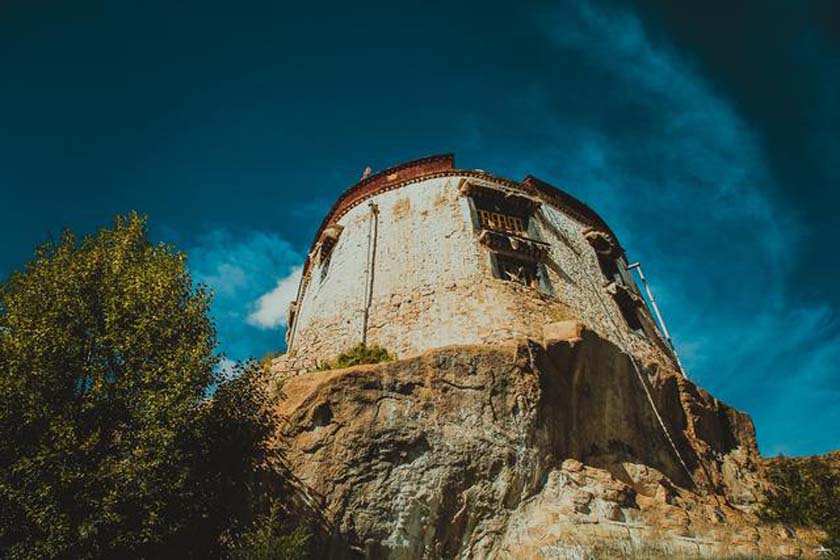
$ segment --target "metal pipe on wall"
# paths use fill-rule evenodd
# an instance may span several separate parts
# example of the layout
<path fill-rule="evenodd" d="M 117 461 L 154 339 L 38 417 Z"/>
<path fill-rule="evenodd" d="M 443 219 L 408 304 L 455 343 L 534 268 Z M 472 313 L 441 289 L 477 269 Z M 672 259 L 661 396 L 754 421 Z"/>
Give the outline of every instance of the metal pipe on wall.
<path fill-rule="evenodd" d="M 378 227 L 378 216 L 379 210 L 378 206 L 373 201 L 369 202 L 370 213 L 370 221 L 368 243 L 368 261 L 365 273 L 365 295 L 364 299 L 361 341 L 363 345 L 367 345 L 367 332 L 369 316 L 369 312 L 372 301 L 374 274 L 374 269 L 377 245 Z"/>
<path fill-rule="evenodd" d="M 306 279 L 302 273 L 298 286 L 294 302 L 295 308 L 295 320 L 293 320 L 290 327 L 286 327 L 291 329 L 287 341 L 286 353 L 292 354 L 293 343 L 296 332 L 297 323 L 297 319 L 299 316 L 302 305 L 303 289 Z"/>
<path fill-rule="evenodd" d="M 626 266 L 628 270 L 636 270 L 648 296 L 663 334 L 671 349 L 677 362 L 678 367 L 685 377 L 689 378 L 680 359 L 677 351 L 660 311 L 652 291 L 645 276 L 640 262 L 636 262 Z"/>

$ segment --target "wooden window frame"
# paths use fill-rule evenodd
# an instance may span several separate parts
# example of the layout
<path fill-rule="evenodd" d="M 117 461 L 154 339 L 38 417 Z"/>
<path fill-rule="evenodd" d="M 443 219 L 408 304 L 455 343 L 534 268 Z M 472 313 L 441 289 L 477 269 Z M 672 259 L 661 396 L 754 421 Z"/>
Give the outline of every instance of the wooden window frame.
<path fill-rule="evenodd" d="M 525 220 L 521 216 L 478 208 L 476 208 L 480 228 L 503 232 L 525 237 L 527 237 L 527 231 L 525 227 Z"/>
<path fill-rule="evenodd" d="M 496 278 L 528 287 L 538 289 L 541 284 L 542 271 L 539 262 L 520 258 L 510 255 L 499 253 L 493 253 L 493 271 Z M 526 277 L 518 279 L 508 273 L 506 265 L 520 266 L 520 268 L 526 268 L 529 273 Z"/>

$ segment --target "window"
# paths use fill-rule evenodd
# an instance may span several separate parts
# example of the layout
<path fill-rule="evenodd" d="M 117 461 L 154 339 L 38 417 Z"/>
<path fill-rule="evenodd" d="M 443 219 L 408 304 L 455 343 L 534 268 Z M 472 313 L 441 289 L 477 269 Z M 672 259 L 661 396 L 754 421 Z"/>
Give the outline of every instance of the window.
<path fill-rule="evenodd" d="M 320 282 L 323 283 L 327 278 L 331 262 L 333 249 L 335 245 L 335 240 L 327 239 L 322 242 L 319 253 L 320 277 Z"/>
<path fill-rule="evenodd" d="M 331 251 L 324 255 L 322 253 L 322 258 L 320 264 L 320 282 L 323 283 L 327 277 L 331 261 L 332 252 Z"/>
<path fill-rule="evenodd" d="M 528 236 L 529 219 L 537 206 L 529 199 L 504 193 L 490 189 L 484 189 L 473 192 L 471 196 L 476 213 L 478 227 L 481 229 L 506 233 L 524 237 Z"/>
<path fill-rule="evenodd" d="M 534 288 L 545 294 L 551 294 L 551 289 L 544 263 L 549 257 L 550 245 L 539 238 L 538 228 L 532 227 L 531 220 L 540 205 L 538 200 L 521 192 L 510 189 L 478 184 L 467 181 L 459 184 L 459 191 L 468 197 L 478 241 L 488 249 L 492 273 L 498 279 Z"/>
<path fill-rule="evenodd" d="M 644 329 L 641 321 L 638 315 L 638 310 L 637 306 L 624 303 L 619 303 L 619 308 L 624 319 L 630 329 L 640 334 L 644 334 Z"/>
<path fill-rule="evenodd" d="M 511 257 L 500 254 L 496 256 L 496 267 L 497 275 L 500 279 L 517 283 L 531 287 L 538 287 L 538 282 L 539 270 L 536 262 Z"/>
<path fill-rule="evenodd" d="M 484 209 L 478 209 L 479 223 L 482 228 L 498 231 L 502 231 L 525 237 L 527 232 L 522 218 L 517 216 L 499 213 Z"/>
<path fill-rule="evenodd" d="M 595 229 L 590 229 L 583 232 L 585 237 L 595 252 L 600 269 L 607 281 L 604 289 L 612 295 L 627 326 L 632 330 L 640 334 L 644 334 L 644 326 L 639 314 L 645 303 L 628 271 L 623 252 L 612 237 L 605 232 Z"/>
<path fill-rule="evenodd" d="M 597 254 L 599 265 L 605 277 L 608 281 L 615 281 L 624 284 L 623 279 L 620 273 L 618 259 L 617 261 L 612 255 Z"/>
<path fill-rule="evenodd" d="M 328 275 L 333 250 L 343 229 L 340 225 L 335 224 L 326 228 L 321 235 L 319 242 L 319 248 L 318 252 L 320 269 L 320 280 L 322 284 Z"/>

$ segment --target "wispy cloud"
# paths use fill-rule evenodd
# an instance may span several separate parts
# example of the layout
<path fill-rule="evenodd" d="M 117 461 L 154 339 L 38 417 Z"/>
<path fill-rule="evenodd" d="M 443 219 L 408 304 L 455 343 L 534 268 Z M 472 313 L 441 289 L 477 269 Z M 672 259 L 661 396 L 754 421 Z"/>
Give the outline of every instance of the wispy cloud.
<path fill-rule="evenodd" d="M 288 276 L 303 260 L 303 255 L 279 234 L 260 231 L 235 231 L 217 228 L 200 237 L 195 244 L 187 249 L 189 265 L 195 281 L 206 284 L 214 290 L 214 298 L 211 311 L 217 324 L 220 346 L 228 358 L 240 360 L 261 355 L 282 348 L 285 307 L 282 300 L 286 297 L 280 287 L 292 282 Z"/>
<path fill-rule="evenodd" d="M 701 71 L 662 40 L 652 41 L 634 13 L 587 2 L 570 2 L 536 18 L 533 23 L 557 54 L 557 68 L 545 72 L 564 72 L 561 89 L 550 75 L 535 78 L 512 103 L 525 128 L 542 130 L 537 141 L 511 151 L 509 144 L 498 148 L 498 158 L 521 175 L 529 171 L 547 177 L 593 205 L 616 230 L 633 259 L 642 259 L 691 375 L 718 396 L 754 415 L 763 450 L 808 453 L 839 445 L 840 419 L 837 405 L 840 388 L 840 320 L 829 304 L 801 306 L 790 262 L 807 238 L 809 226 L 777 199 L 778 186 L 766 162 L 761 137 L 706 80 Z M 481 123 L 485 151 L 494 149 L 492 138 L 516 132 L 493 130 L 494 120 L 489 114 Z M 533 136 L 524 131 L 517 138 Z"/>
<path fill-rule="evenodd" d="M 280 279 L 272 290 L 260 296 L 254 304 L 255 309 L 247 316 L 248 323 L 262 329 L 271 329 L 280 326 L 286 327 L 287 322 L 287 311 L 290 303 L 294 300 L 301 277 L 302 267 L 297 265 L 286 277 Z"/>
<path fill-rule="evenodd" d="M 603 4 L 563 1 L 534 16 L 534 44 L 539 43 L 539 69 L 516 82 L 515 89 L 500 90 L 491 111 L 479 103 L 464 114 L 453 141 L 460 161 L 473 160 L 477 165 L 513 176 L 538 174 L 590 203 L 615 228 L 632 259 L 642 260 L 691 376 L 722 399 L 750 413 L 755 420 L 764 452 L 811 453 L 840 445 L 840 368 L 840 317 L 831 304 L 798 297 L 800 288 L 791 263 L 801 256 L 813 233 L 806 219 L 791 212 L 777 195 L 779 187 L 766 155 L 767 140 L 706 77 L 701 68 L 658 36 L 654 40 L 633 12 Z M 303 252 L 272 233 L 219 231 L 209 234 L 190 249 L 190 263 L 197 278 L 216 289 L 215 313 L 224 349 L 236 359 L 280 348 L 286 306 L 296 285 L 295 269 L 303 260 Z M 298 214 L 317 223 L 331 200 L 312 199 Z M 336 189 L 346 182 L 336 177 Z"/>

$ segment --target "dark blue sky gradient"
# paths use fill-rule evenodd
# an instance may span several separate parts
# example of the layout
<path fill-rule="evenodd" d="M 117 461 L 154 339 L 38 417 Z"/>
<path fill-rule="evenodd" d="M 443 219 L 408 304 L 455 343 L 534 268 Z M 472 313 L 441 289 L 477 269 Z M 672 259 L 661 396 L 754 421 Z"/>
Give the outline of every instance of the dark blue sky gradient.
<path fill-rule="evenodd" d="M 133 208 L 149 214 L 153 237 L 174 242 L 189 252 L 193 274 L 216 289 L 214 309 L 224 352 L 233 360 L 282 348 L 283 327 L 266 328 L 248 318 L 272 290 L 300 264 L 325 210 L 368 164 L 375 169 L 431 153 L 455 152 L 458 167 L 479 168 L 516 179 L 530 172 L 569 191 L 594 207 L 615 228 L 632 259 L 642 261 L 692 377 L 719 397 L 754 416 L 763 453 L 814 453 L 840 447 L 840 294 L 837 290 L 840 191 L 840 16 L 833 2 L 696 2 L 647 1 L 500 3 L 353 3 L 284 5 L 278 2 L 72 2 L 12 0 L 0 3 L 0 181 L 5 209 L 0 224 L 0 275 L 21 267 L 37 244 L 66 227 L 86 232 Z"/>

